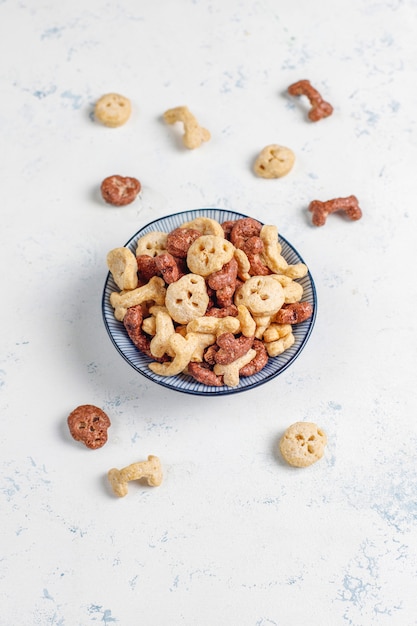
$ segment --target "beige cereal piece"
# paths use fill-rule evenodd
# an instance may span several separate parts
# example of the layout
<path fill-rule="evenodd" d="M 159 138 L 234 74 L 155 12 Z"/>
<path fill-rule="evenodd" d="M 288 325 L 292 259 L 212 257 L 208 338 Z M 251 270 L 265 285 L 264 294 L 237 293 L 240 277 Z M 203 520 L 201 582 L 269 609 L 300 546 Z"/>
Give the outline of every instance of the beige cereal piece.
<path fill-rule="evenodd" d="M 139 238 L 137 242 L 136 252 L 136 256 L 145 255 L 149 256 L 154 257 L 162 253 L 167 252 L 166 247 L 168 234 L 164 232 L 158 231 L 153 231 L 146 234 Z"/>
<path fill-rule="evenodd" d="M 183 145 L 189 149 L 194 149 L 200 147 L 203 142 L 210 140 L 211 136 L 208 130 L 200 126 L 195 117 L 190 111 L 187 106 L 180 106 L 168 110 L 162 115 L 166 123 L 171 124 L 178 122 L 182 122 L 184 128 Z"/>
<path fill-rule="evenodd" d="M 230 261 L 233 257 L 235 248 L 230 242 L 223 237 L 212 235 L 202 235 L 191 244 L 187 254 L 187 265 L 192 273 L 205 277 L 222 269 L 224 265 Z"/>
<path fill-rule="evenodd" d="M 265 147 L 260 153 L 254 163 L 254 170 L 255 174 L 263 178 L 270 179 L 279 178 L 288 174 L 291 170 L 295 161 L 295 155 L 291 149 L 276 144 L 272 144 Z"/>
<path fill-rule="evenodd" d="M 108 127 L 118 127 L 126 123 L 131 114 L 131 104 L 129 99 L 119 94 L 114 93 L 110 93 L 102 96 L 96 103 L 94 111 L 95 118 Z"/>
<path fill-rule="evenodd" d="M 277 274 L 283 274 L 293 279 L 303 277 L 307 274 L 308 270 L 307 266 L 303 263 L 299 263 L 294 265 L 289 265 L 281 254 L 282 247 L 279 242 L 278 235 L 278 230 L 276 226 L 272 225 L 264 225 L 261 230 L 260 235 L 262 241 L 264 245 L 264 249 L 262 255 L 264 262 L 271 271 Z"/>
<path fill-rule="evenodd" d="M 199 231 L 203 235 L 214 235 L 219 237 L 224 238 L 224 231 L 220 223 L 212 218 L 204 217 L 198 217 L 181 225 L 180 228 L 191 229 Z"/>
<path fill-rule="evenodd" d="M 266 342 L 264 344 L 269 357 L 275 357 L 281 354 L 286 350 L 290 348 L 295 342 L 295 338 L 291 329 L 291 332 L 283 337 L 274 341 Z"/>
<path fill-rule="evenodd" d="M 243 281 L 249 280 L 251 274 L 249 273 L 251 266 L 249 259 L 245 252 L 241 249 L 235 248 L 234 254 L 234 258 L 235 258 L 238 264 L 238 271 L 237 273 L 239 278 Z"/>
<path fill-rule="evenodd" d="M 170 351 L 169 340 L 171 335 L 175 333 L 174 325 L 171 317 L 167 311 L 160 310 L 156 312 L 155 319 L 155 334 L 150 343 L 150 350 L 153 356 L 160 359 L 164 354 L 170 354 L 169 349 Z"/>
<path fill-rule="evenodd" d="M 120 247 L 110 251 L 107 256 L 107 264 L 108 268 L 111 273 L 116 284 L 121 290 L 129 290 L 134 289 L 138 286 L 137 263 L 135 255 L 127 247 Z"/>
<path fill-rule="evenodd" d="M 282 274 L 272 274 L 271 276 L 280 283 L 284 290 L 285 304 L 288 304 L 300 301 L 302 297 L 303 293 L 303 288 L 301 284 L 296 282 L 292 279 L 286 275 Z"/>
<path fill-rule="evenodd" d="M 289 464 L 295 467 L 305 467 L 309 466 L 322 458 L 327 442 L 326 434 L 315 424 L 310 422 L 296 422 L 287 428 L 280 440 L 279 445 L 280 450 L 283 457 Z"/>
<path fill-rule="evenodd" d="M 256 326 L 255 334 L 254 335 L 256 339 L 262 340 L 264 334 L 270 325 L 273 317 L 273 315 L 254 315 L 253 318 L 255 322 Z"/>
<path fill-rule="evenodd" d="M 256 322 L 252 316 L 248 308 L 244 305 L 240 305 L 237 307 L 238 311 L 238 318 L 240 325 L 240 329 L 243 336 L 248 337 L 254 337 L 256 330 Z"/>
<path fill-rule="evenodd" d="M 220 318 L 209 316 L 202 316 L 204 317 L 199 317 L 191 321 L 187 326 L 187 332 L 204 333 L 214 334 L 216 338 L 220 335 L 229 332 L 235 334 L 239 332 L 240 328 L 240 322 L 238 318 L 231 316 L 227 316 Z"/>
<path fill-rule="evenodd" d="M 136 288 L 136 289 L 120 293 L 114 292 L 110 295 L 110 303 L 115 310 L 114 313 L 116 319 L 122 322 L 128 308 L 147 302 L 153 302 L 160 305 L 164 305 L 166 292 L 165 284 L 162 278 L 155 276 L 154 275 L 146 285 Z"/>
<path fill-rule="evenodd" d="M 155 487 L 161 485 L 163 478 L 163 473 L 161 463 L 159 458 L 153 455 L 149 455 L 147 461 L 143 461 L 131 464 L 121 470 L 114 468 L 108 471 L 108 479 L 115 495 L 119 497 L 123 497 L 127 495 L 128 491 L 128 482 L 135 480 L 145 479 L 148 485 Z"/>
<path fill-rule="evenodd" d="M 191 360 L 196 350 L 200 344 L 200 339 L 196 333 L 188 333 L 185 338 L 179 333 L 174 333 L 169 340 L 170 351 L 175 355 L 172 361 L 163 363 L 153 362 L 149 364 L 149 368 L 158 375 L 163 376 L 174 376 L 183 372 Z"/>
<path fill-rule="evenodd" d="M 265 276 L 253 276 L 239 287 L 235 296 L 235 302 L 236 306 L 243 304 L 247 307 L 253 316 L 259 316 L 272 315 L 278 311 L 284 303 L 284 291 L 280 283 L 269 275 Z"/>
<path fill-rule="evenodd" d="M 239 370 L 249 363 L 254 359 L 256 355 L 256 351 L 251 348 L 248 352 L 237 359 L 231 363 L 226 365 L 216 363 L 214 367 L 214 373 L 219 376 L 223 376 L 223 380 L 225 385 L 230 387 L 234 387 L 238 386 L 239 382 Z"/>
<path fill-rule="evenodd" d="M 292 333 L 292 326 L 289 324 L 279 324 L 272 322 L 269 326 L 265 331 L 263 335 L 263 340 L 267 343 L 271 342 L 276 341 L 285 337 Z"/>
<path fill-rule="evenodd" d="M 205 314 L 209 303 L 209 298 L 204 278 L 196 274 L 192 273 L 183 276 L 178 280 L 168 285 L 166 292 L 165 306 L 166 306 L 170 315 L 174 321 L 180 324 L 186 324 L 192 320 Z"/>

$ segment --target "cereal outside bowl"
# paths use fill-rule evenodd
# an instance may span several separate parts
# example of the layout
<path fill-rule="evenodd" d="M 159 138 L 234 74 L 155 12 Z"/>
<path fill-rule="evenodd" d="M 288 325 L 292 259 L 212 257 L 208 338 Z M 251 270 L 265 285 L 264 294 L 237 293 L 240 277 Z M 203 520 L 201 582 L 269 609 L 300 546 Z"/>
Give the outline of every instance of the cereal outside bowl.
<path fill-rule="evenodd" d="M 280 355 L 269 358 L 264 368 L 252 376 L 241 377 L 237 386 L 211 386 L 199 382 L 184 372 L 174 376 L 162 376 L 155 373 L 148 366 L 153 360 L 137 349 L 129 337 L 123 323 L 115 318 L 114 310 L 110 302 L 111 293 L 120 291 L 109 272 L 105 282 L 102 299 L 102 313 L 105 327 L 113 344 L 122 357 L 139 373 L 155 383 L 170 389 L 184 393 L 205 396 L 213 396 L 233 394 L 248 390 L 268 382 L 276 377 L 292 365 L 307 343 L 315 323 L 317 308 L 317 299 L 315 286 L 310 272 L 295 281 L 301 284 L 303 291 L 302 302 L 308 302 L 313 308 L 313 313 L 307 320 L 293 325 L 294 343 Z M 135 254 L 138 240 L 145 235 L 156 231 L 168 233 L 185 223 L 203 217 L 208 217 L 220 223 L 237 220 L 248 216 L 237 212 L 212 208 L 199 209 L 175 213 L 155 220 L 143 227 L 130 238 L 125 245 Z M 279 234 L 279 242 L 282 248 L 281 254 L 289 265 L 293 265 L 304 262 L 295 248 L 283 237 Z"/>

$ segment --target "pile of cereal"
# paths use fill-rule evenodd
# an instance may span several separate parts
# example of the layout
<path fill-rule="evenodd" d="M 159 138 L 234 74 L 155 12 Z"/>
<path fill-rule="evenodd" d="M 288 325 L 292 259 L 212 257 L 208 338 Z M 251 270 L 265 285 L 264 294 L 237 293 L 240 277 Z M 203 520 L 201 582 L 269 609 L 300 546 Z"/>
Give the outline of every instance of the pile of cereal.
<path fill-rule="evenodd" d="M 293 325 L 305 321 L 313 314 L 311 303 L 302 302 L 303 288 L 297 280 L 305 276 L 309 270 L 304 263 L 288 264 L 282 255 L 277 227 L 263 224 L 252 218 L 241 218 L 221 224 L 212 218 L 200 217 L 183 224 L 169 233 L 153 231 L 138 238 L 135 255 L 128 247 L 112 249 L 107 256 L 107 265 L 119 290 L 111 293 L 110 300 L 116 319 L 123 323 L 131 340 L 137 348 L 151 358 L 149 368 L 159 376 L 174 376 L 184 372 L 205 385 L 236 387 L 241 377 L 250 376 L 264 368 L 270 357 L 278 356 L 294 344 Z"/>

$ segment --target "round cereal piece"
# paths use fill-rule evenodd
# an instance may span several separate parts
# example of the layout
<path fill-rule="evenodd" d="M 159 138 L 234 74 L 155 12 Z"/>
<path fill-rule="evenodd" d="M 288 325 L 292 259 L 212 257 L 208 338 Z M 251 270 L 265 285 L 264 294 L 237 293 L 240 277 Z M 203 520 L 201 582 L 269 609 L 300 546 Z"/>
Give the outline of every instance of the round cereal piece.
<path fill-rule="evenodd" d="M 281 308 L 284 303 L 285 299 L 284 291 L 282 285 L 276 280 L 270 276 L 253 276 L 239 287 L 235 295 L 235 305 L 239 307 L 241 305 L 245 305 L 252 315 L 259 316 L 273 315 Z"/>
<path fill-rule="evenodd" d="M 315 423 L 307 422 L 296 422 L 287 428 L 280 440 L 279 445 L 280 451 L 284 459 L 291 465 L 295 467 L 306 467 L 311 465 L 322 458 L 327 441 L 326 435 Z"/>
<path fill-rule="evenodd" d="M 263 178 L 271 179 L 283 177 L 289 173 L 293 166 L 295 161 L 295 156 L 292 150 L 286 147 L 275 144 L 272 144 L 267 146 L 261 151 L 254 164 L 254 170 L 255 174 Z"/>
<path fill-rule="evenodd" d="M 107 431 L 111 424 L 109 417 L 102 409 L 93 405 L 80 405 L 70 413 L 67 419 L 68 426 L 71 434 L 74 439 L 83 443 L 90 449 L 96 449 L 102 447 L 107 441 Z"/>
<path fill-rule="evenodd" d="M 129 99 L 117 93 L 110 93 L 102 96 L 96 103 L 94 111 L 95 118 L 108 127 L 118 127 L 126 123 L 131 114 L 131 104 Z"/>
<path fill-rule="evenodd" d="M 167 252 L 166 246 L 167 244 L 167 233 L 160 231 L 153 231 L 146 234 L 139 238 L 137 242 L 136 252 L 136 256 L 145 255 L 153 257 L 157 256 L 159 254 Z"/>
<path fill-rule="evenodd" d="M 141 189 L 141 184 L 139 180 L 133 177 L 125 177 L 118 175 L 112 175 L 104 179 L 101 184 L 100 191 L 105 202 L 114 206 L 125 206 L 133 202 L 138 195 Z"/>
<path fill-rule="evenodd" d="M 232 259 L 235 249 L 233 245 L 223 237 L 212 235 L 202 235 L 191 244 L 187 254 L 187 264 L 191 272 L 199 275 L 205 277 L 222 269 L 222 267 Z"/>
<path fill-rule="evenodd" d="M 205 281 L 203 277 L 195 274 L 186 274 L 175 282 L 168 285 L 166 292 L 165 305 L 172 319 L 179 324 L 187 324 L 192 320 L 204 316 L 208 306 L 209 301 Z"/>
<path fill-rule="evenodd" d="M 107 264 L 108 268 L 111 273 L 116 284 L 121 290 L 128 290 L 135 289 L 138 285 L 138 277 L 137 273 L 138 269 L 137 261 L 135 255 L 127 247 L 119 247 L 110 251 L 107 256 Z"/>
<path fill-rule="evenodd" d="M 193 229 L 199 231 L 203 235 L 214 235 L 220 237 L 224 237 L 224 230 L 221 224 L 215 220 L 211 218 L 205 217 L 199 217 L 183 224 L 182 224 L 180 228 L 184 228 Z"/>

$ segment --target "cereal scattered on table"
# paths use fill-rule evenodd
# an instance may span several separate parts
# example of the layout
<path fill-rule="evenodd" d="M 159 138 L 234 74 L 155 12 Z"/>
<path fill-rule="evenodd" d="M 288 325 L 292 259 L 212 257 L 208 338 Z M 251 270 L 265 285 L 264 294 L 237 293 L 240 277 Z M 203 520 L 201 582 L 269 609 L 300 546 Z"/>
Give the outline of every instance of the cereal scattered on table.
<path fill-rule="evenodd" d="M 309 422 L 296 422 L 287 428 L 280 440 L 279 445 L 280 452 L 285 460 L 291 465 L 295 467 L 306 467 L 311 465 L 321 459 L 324 454 L 325 447 L 327 444 L 327 437 L 323 430 L 319 428 L 316 424 Z"/>

